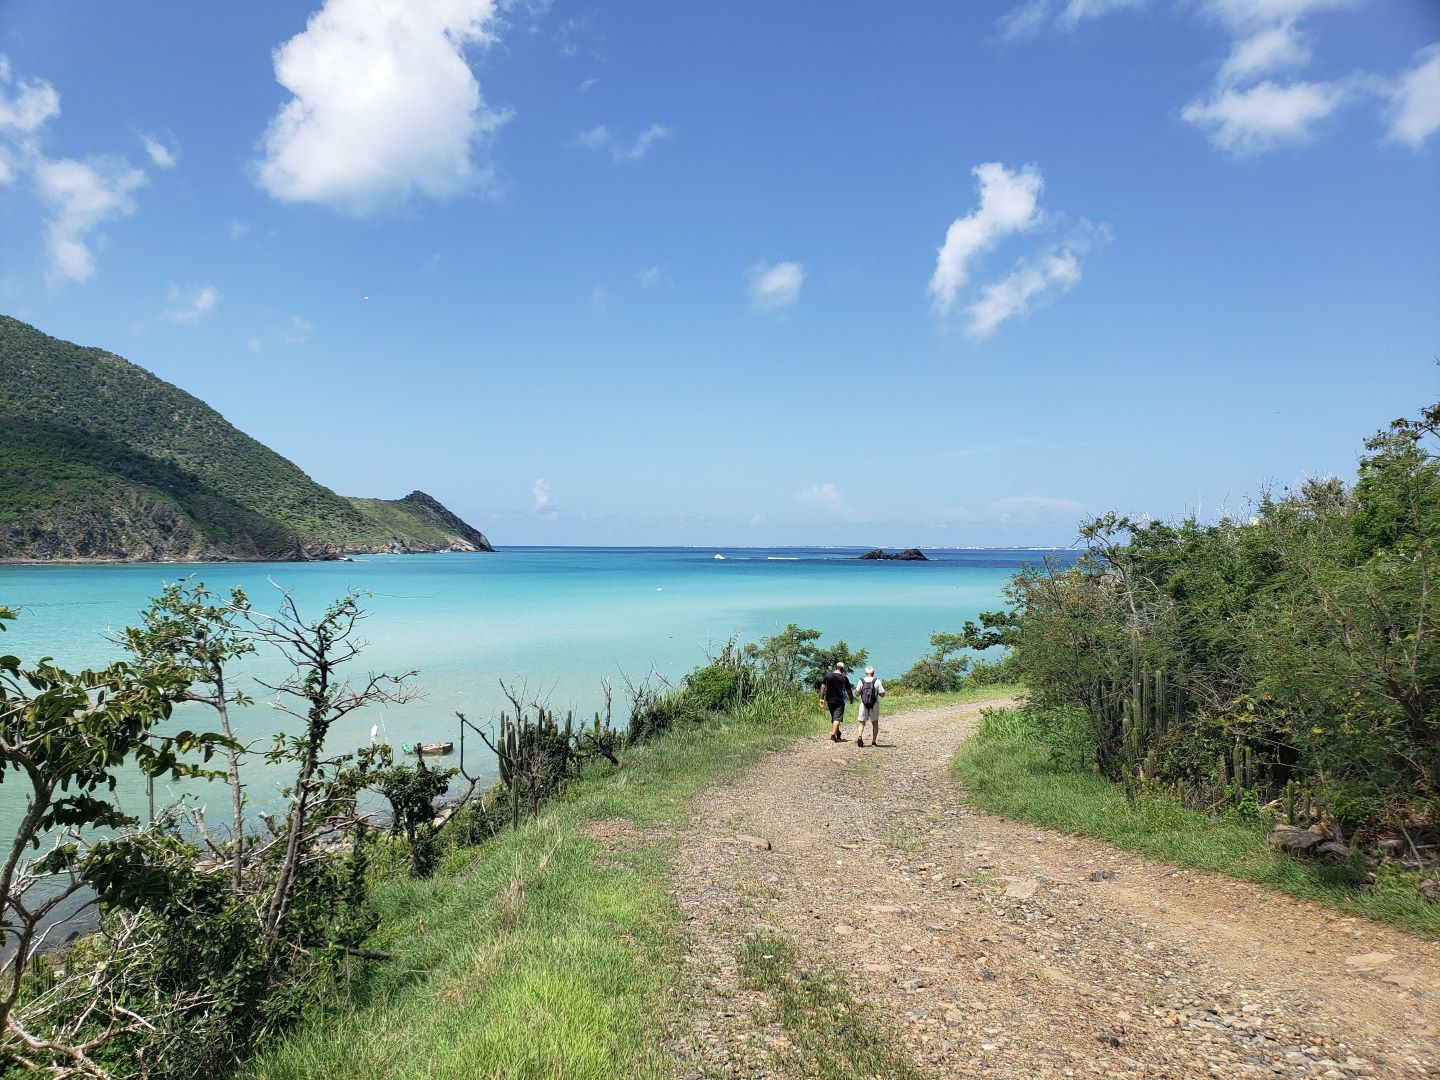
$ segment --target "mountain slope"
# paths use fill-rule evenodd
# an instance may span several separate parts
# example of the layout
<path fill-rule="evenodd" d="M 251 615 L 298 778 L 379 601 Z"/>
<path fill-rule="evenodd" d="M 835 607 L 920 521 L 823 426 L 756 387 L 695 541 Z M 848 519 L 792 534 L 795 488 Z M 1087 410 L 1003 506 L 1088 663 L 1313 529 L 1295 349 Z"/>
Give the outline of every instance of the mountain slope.
<path fill-rule="evenodd" d="M 125 559 L 185 558 L 288 559 L 323 558 L 349 551 L 493 550 L 485 537 L 422 492 L 397 500 L 348 499 L 315 482 L 297 466 L 234 427 L 202 401 L 113 354 L 55 339 L 17 320 L 0 315 L 0 559 Z"/>

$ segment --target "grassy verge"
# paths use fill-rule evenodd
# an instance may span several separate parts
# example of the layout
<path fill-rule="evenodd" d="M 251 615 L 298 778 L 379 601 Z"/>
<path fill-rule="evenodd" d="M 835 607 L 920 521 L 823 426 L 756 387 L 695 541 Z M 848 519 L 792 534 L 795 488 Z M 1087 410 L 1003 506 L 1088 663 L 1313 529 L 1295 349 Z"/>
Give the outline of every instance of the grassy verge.
<path fill-rule="evenodd" d="M 670 892 L 670 862 L 687 805 L 699 788 L 796 739 L 828 730 L 827 716 L 813 700 L 760 702 L 663 735 L 626 752 L 622 767 L 595 767 L 542 812 L 538 820 L 479 847 L 456 849 L 431 880 L 387 879 L 375 889 L 383 924 L 368 946 L 393 955 L 351 986 L 347 1005 L 328 1010 L 258 1057 L 240 1075 L 251 1080 L 282 1080 L 342 1076 L 355 1080 L 448 1076 L 524 1078 L 653 1077 L 673 1074 L 674 1058 L 662 1049 L 684 989 L 684 920 Z M 928 696 L 893 694 L 886 698 L 886 712 L 999 697 L 1004 689 L 986 688 L 968 693 Z"/>
<path fill-rule="evenodd" d="M 856 1000 L 849 984 L 821 968 L 804 962 L 786 939 L 770 932 L 746 938 L 736 956 L 741 977 L 747 986 L 764 992 L 789 1042 L 789 1047 L 803 1075 L 826 1077 L 835 1080 L 869 1080 L 878 1076 L 906 1080 L 920 1076 L 894 1049 L 888 1031 L 877 1025 L 869 1010 Z M 771 1018 L 759 1017 L 762 1024 Z"/>
<path fill-rule="evenodd" d="M 1345 867 L 1297 860 L 1279 853 L 1268 843 L 1270 823 L 1225 816 L 1215 818 L 1187 809 L 1167 794 L 1146 794 L 1128 801 L 1123 790 L 1099 777 L 1059 763 L 1021 710 L 988 713 L 974 737 L 958 751 L 952 769 L 981 810 L 1071 833 L 1092 836 L 1130 850 L 1182 866 L 1220 872 L 1268 886 L 1300 898 L 1316 900 L 1339 911 L 1386 922 L 1423 936 L 1440 937 L 1440 907 L 1418 896 L 1413 875 L 1383 872 L 1370 888 L 1357 885 Z"/>

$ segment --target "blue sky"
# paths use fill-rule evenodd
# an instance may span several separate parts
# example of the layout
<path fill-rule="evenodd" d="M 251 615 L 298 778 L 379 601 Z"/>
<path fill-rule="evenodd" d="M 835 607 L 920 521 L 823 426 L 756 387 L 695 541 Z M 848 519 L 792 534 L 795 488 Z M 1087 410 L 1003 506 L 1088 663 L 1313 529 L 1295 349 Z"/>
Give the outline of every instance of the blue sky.
<path fill-rule="evenodd" d="M 1259 488 L 1318 472 L 1351 475 L 1364 436 L 1436 398 L 1440 368 L 1440 7 L 1429 0 L 1033 0 L 1017 3 L 604 4 L 372 0 L 221 5 L 4 0 L 0 19 L 0 308 L 57 336 L 113 350 L 206 400 L 233 422 L 344 494 L 396 497 L 421 487 L 502 544 L 1068 544 L 1081 517 L 1110 509 L 1165 518 L 1242 506 Z"/>

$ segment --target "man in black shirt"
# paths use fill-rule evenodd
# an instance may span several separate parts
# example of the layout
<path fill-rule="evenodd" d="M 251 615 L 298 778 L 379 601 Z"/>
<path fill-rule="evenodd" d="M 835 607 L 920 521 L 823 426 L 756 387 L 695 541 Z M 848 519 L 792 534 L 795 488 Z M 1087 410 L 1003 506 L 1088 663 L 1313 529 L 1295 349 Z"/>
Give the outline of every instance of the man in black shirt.
<path fill-rule="evenodd" d="M 853 688 L 846 677 L 843 663 L 837 663 L 834 670 L 826 675 L 819 688 L 819 695 L 830 712 L 832 723 L 831 740 L 837 742 L 841 741 L 840 731 L 843 720 L 846 702 L 854 700 Z"/>

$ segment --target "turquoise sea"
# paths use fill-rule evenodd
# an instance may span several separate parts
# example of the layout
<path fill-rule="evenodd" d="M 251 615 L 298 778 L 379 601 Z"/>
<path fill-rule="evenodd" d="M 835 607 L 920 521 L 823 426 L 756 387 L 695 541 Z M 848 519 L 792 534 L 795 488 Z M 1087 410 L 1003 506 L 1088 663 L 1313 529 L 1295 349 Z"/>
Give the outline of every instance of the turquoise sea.
<path fill-rule="evenodd" d="M 677 681 L 733 635 L 750 642 L 794 623 L 823 630 L 822 641 L 866 648 L 881 677 L 898 675 L 926 650 L 931 631 L 960 629 L 965 620 L 1002 603 L 1001 587 L 1021 565 L 1039 563 L 1047 553 L 1029 550 L 939 550 L 925 563 L 858 561 L 859 549 L 784 548 L 764 549 L 512 548 L 497 553 L 359 557 L 353 562 L 250 564 L 0 565 L 0 604 L 23 609 L 0 641 L 0 649 L 29 661 L 47 655 L 68 667 L 100 666 L 124 654 L 108 637 L 129 624 L 162 583 L 193 575 L 219 594 L 240 585 L 261 610 L 274 610 L 277 585 L 293 592 L 303 612 L 316 613 L 351 587 L 362 591 L 368 616 L 358 636 L 368 644 L 354 674 L 419 669 L 420 701 L 352 715 L 330 732 L 330 750 L 350 750 L 370 740 L 373 726 L 394 745 L 455 738 L 457 709 L 476 721 L 494 718 L 505 703 L 498 680 L 525 686 L 529 695 L 587 717 L 602 704 L 601 682 L 614 684 L 616 722 L 626 720 L 625 678 Z M 257 703 L 237 716 L 237 734 L 260 750 L 266 747 L 282 722 L 260 687 L 251 688 Z M 254 756 L 248 774 L 251 810 L 275 808 L 286 777 Z M 19 784 L 0 784 L 0 829 L 24 803 Z M 281 675 L 273 658 L 261 654 L 238 668 L 243 679 Z M 216 784 L 193 793 L 223 821 L 228 797 Z M 493 773 L 492 761 L 472 740 L 465 761 L 471 773 Z M 212 724 L 203 706 L 188 706 L 172 724 Z M 139 786 L 117 792 L 129 813 L 141 810 Z M 1048 553 L 1068 563 L 1073 552 Z"/>

